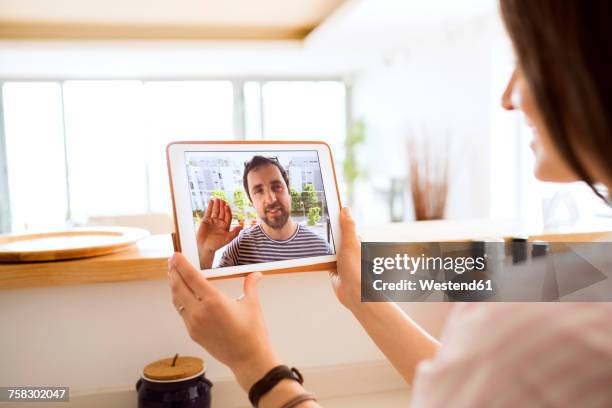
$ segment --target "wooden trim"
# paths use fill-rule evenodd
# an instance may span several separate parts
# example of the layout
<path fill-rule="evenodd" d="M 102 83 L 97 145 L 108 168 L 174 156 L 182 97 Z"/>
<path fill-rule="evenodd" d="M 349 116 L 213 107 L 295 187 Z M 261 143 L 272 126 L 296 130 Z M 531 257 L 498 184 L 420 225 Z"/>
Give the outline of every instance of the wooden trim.
<path fill-rule="evenodd" d="M 9 289 L 90 284 L 101 283 L 139 281 L 163 279 L 167 275 L 167 258 L 155 259 L 139 259 L 110 261 L 104 256 L 90 260 L 81 260 L 54 262 L 18 264 L 0 264 L 0 289 Z"/>
<path fill-rule="evenodd" d="M 254 141 L 233 140 L 229 141 L 179 141 L 169 143 L 166 148 L 166 155 L 170 189 L 171 196 L 175 231 L 172 235 L 172 242 L 175 251 L 181 252 L 180 234 L 178 228 L 177 214 L 170 162 L 170 146 L 182 144 L 200 144 L 204 145 L 215 144 L 258 145 L 278 145 L 276 144 L 289 145 L 308 144 L 319 145 L 323 144 L 329 151 L 337 197 L 340 208 L 342 207 L 336 174 L 332 151 L 330 146 L 326 142 L 320 141 Z M 275 274 L 332 270 L 336 270 L 336 262 L 322 263 L 279 269 L 275 269 L 265 273 L 267 274 Z M 211 280 L 218 279 L 227 279 L 239 276 L 246 276 L 247 273 L 210 278 Z"/>
<path fill-rule="evenodd" d="M 286 27 L 254 27 L 238 26 L 234 27 L 187 25 L 163 25 L 114 24 L 94 23 L 90 24 L 80 23 L 51 23 L 4 21 L 0 21 L 0 39 L 23 40 L 165 40 L 303 40 L 316 26 Z"/>
<path fill-rule="evenodd" d="M 573 243 L 579 243 L 599 241 L 604 242 L 608 242 L 612 241 L 612 232 L 608 231 L 600 231 L 596 232 L 583 232 L 565 233 L 530 235 L 528 239 L 530 241 L 543 241 L 550 242 Z"/>
<path fill-rule="evenodd" d="M 167 270 L 167 259 L 172 253 L 170 235 L 154 235 L 139 241 L 136 245 L 122 252 L 90 258 L 74 260 L 28 263 L 0 263 L 0 289 L 7 289 L 103 283 L 151 280 L 166 278 Z"/>

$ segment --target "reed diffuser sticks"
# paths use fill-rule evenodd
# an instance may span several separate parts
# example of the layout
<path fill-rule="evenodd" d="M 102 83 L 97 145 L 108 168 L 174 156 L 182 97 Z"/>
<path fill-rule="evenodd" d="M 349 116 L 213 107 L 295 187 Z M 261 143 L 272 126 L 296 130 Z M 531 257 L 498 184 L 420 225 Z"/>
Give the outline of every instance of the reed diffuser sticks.
<path fill-rule="evenodd" d="M 406 141 L 410 187 L 416 220 L 435 220 L 444 218 L 449 185 L 449 163 L 447 151 L 448 143 L 440 143 L 430 138 L 420 138 L 410 137 Z"/>

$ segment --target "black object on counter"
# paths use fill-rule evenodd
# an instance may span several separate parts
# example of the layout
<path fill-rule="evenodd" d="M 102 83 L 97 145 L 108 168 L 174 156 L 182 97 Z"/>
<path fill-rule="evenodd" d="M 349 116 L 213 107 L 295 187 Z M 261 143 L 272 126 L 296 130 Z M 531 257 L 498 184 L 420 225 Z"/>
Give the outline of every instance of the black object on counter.
<path fill-rule="evenodd" d="M 550 245 L 548 242 L 544 241 L 535 241 L 533 242 L 532 243 L 532 249 L 531 253 L 533 258 L 549 255 Z"/>
<path fill-rule="evenodd" d="M 211 404 L 211 395 L 210 391 L 212 384 L 202 373 L 199 377 L 175 382 L 153 382 L 143 378 L 139 379 L 136 385 L 138 393 L 138 408 L 210 408 Z"/>
<path fill-rule="evenodd" d="M 165 359 L 150 364 L 143 370 L 143 374 L 136 384 L 136 388 L 138 395 L 138 408 L 211 408 L 211 388 L 213 384 L 205 376 L 202 360 L 194 357 L 179 357 L 175 354 L 174 358 Z"/>
<path fill-rule="evenodd" d="M 528 243 L 527 238 L 517 237 L 513 237 L 511 242 L 512 248 L 512 259 L 513 265 L 524 261 L 527 259 L 528 249 L 527 251 Z"/>

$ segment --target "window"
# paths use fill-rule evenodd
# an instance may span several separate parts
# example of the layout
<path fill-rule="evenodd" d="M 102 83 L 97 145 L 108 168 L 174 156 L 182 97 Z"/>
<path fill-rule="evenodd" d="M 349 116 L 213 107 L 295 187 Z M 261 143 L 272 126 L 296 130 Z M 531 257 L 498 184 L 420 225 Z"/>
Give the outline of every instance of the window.
<path fill-rule="evenodd" d="M 120 214 L 138 214 L 147 212 L 147 189 L 144 145 L 147 139 L 142 127 L 144 118 L 142 85 L 141 81 L 68 81 L 63 84 L 68 178 L 71 218 L 79 222 L 85 222 L 90 215 L 105 216 Z"/>
<path fill-rule="evenodd" d="M 88 218 L 171 212 L 165 150 L 166 144 L 173 140 L 274 139 L 329 141 L 335 153 L 341 152 L 347 118 L 344 83 L 337 81 L 283 81 L 177 80 L 173 81 L 109 80 L 67 80 L 41 82 L 9 81 L 2 84 L 2 111 L 4 115 L 4 133 L 0 133 L 0 153 L 5 142 L 7 179 L 1 180 L 0 201 L 9 203 L 10 225 L 2 225 L 7 217 L 2 213 L 0 231 L 17 231 L 88 223 Z"/>
<path fill-rule="evenodd" d="M 47 228 L 65 225 L 67 206 L 67 192 L 63 127 L 62 123 L 61 88 L 58 83 L 46 82 L 35 83 L 6 83 L 2 90 L 3 97 L 6 158 L 8 192 L 10 199 L 8 209 L 11 215 L 11 224 L 7 226 L 12 230 L 20 230 L 32 228 Z M 5 197 L 0 197 L 0 201 L 5 201 Z"/>
<path fill-rule="evenodd" d="M 233 85 L 230 81 L 165 81 L 163 82 L 146 82 L 144 86 L 146 116 L 144 123 L 148 149 L 146 153 L 148 179 L 155 182 L 148 182 L 149 212 L 172 212 L 166 163 L 165 147 L 169 142 L 179 140 L 213 140 L 233 138 L 234 132 L 234 108 Z"/>
<path fill-rule="evenodd" d="M 245 82 L 244 89 L 246 113 L 245 120 L 245 131 L 247 139 L 284 140 L 323 140 L 329 143 L 334 153 L 341 154 L 346 131 L 346 89 L 343 83 L 336 81 L 270 81 L 266 82 Z"/>

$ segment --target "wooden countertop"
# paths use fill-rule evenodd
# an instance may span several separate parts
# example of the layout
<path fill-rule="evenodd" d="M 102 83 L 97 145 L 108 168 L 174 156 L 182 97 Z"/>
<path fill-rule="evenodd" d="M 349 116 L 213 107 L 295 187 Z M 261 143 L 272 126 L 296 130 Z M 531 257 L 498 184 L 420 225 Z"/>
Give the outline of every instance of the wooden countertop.
<path fill-rule="evenodd" d="M 167 260 L 173 252 L 171 235 L 152 235 L 140 241 L 133 248 L 114 254 L 90 258 L 66 261 L 27 263 L 0 263 L 0 289 L 8 289 L 115 282 L 166 279 Z M 416 242 L 482 238 L 487 237 L 502 237 L 530 235 L 530 239 L 580 241 L 599 239 L 610 236 L 610 227 L 589 228 L 590 232 L 575 232 L 570 234 L 534 235 L 538 231 L 528 231 L 515 221 L 464 220 L 458 221 L 449 221 L 445 220 L 408 223 L 390 224 L 360 228 L 360 233 L 364 241 L 397 242 Z"/>
<path fill-rule="evenodd" d="M 46 286 L 69 285 L 161 279 L 166 277 L 167 259 L 172 255 L 173 251 L 171 236 L 167 235 L 154 235 L 140 241 L 133 247 L 127 250 L 113 254 L 96 257 L 74 260 L 49 262 L 0 264 L 0 289 L 8 289 Z"/>

